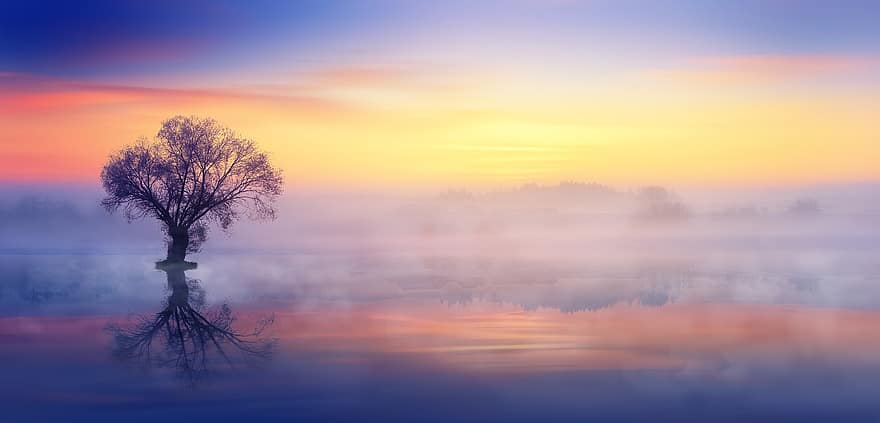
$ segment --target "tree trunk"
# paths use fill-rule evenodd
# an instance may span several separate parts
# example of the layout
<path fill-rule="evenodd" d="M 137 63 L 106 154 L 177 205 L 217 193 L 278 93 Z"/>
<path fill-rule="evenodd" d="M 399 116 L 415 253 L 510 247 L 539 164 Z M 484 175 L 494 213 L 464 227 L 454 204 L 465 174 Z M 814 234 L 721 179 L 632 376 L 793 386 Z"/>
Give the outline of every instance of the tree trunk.
<path fill-rule="evenodd" d="M 184 267 L 175 267 L 164 271 L 166 271 L 168 287 L 172 292 L 168 299 L 168 304 L 175 307 L 188 305 L 189 301 L 189 287 L 186 282 Z"/>
<path fill-rule="evenodd" d="M 171 239 L 168 249 L 167 261 L 172 262 L 184 262 L 189 244 L 189 234 L 187 229 L 181 229 L 175 228 L 169 230 L 169 235 Z"/>

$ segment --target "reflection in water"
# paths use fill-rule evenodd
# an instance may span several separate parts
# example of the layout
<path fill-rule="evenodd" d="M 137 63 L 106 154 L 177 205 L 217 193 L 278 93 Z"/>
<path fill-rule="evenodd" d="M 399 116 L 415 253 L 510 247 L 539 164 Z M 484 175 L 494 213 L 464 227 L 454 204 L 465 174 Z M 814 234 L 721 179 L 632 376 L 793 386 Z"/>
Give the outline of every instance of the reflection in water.
<path fill-rule="evenodd" d="M 165 269 L 168 285 L 167 303 L 154 312 L 156 272 L 143 260 L 42 257 L 0 259 L 7 275 L 23 275 L 0 287 L 0 361 L 0 374 L 15 383 L 0 384 L 0 422 L 207 420 L 230 421 L 424 421 L 777 422 L 880 421 L 875 385 L 880 373 L 880 321 L 876 253 L 842 260 L 816 262 L 776 259 L 767 262 L 721 266 L 705 261 L 648 261 L 623 264 L 515 258 L 479 261 L 449 259 L 426 266 L 419 256 L 236 255 L 210 259 L 198 271 L 210 294 L 180 269 Z M 109 361 L 108 342 L 118 358 L 155 368 L 150 378 Z M 101 329 L 130 309 L 147 310 L 143 318 L 106 332 Z M 18 294 L 35 290 L 61 293 L 36 304 Z M 264 361 L 272 352 L 271 371 L 227 371 Z M 250 333 L 255 314 L 279 316 L 270 328 L 258 323 Z M 215 297 L 236 299 L 234 315 L 214 301 Z M 278 341 L 264 339 L 268 330 Z"/>
<path fill-rule="evenodd" d="M 222 361 L 230 367 L 253 364 L 270 358 L 277 340 L 263 336 L 264 332 L 274 321 L 272 317 L 258 321 L 255 328 L 249 332 L 240 332 L 232 327 L 236 320 L 229 306 L 225 304 L 214 310 L 207 310 L 204 291 L 198 280 L 186 278 L 185 271 L 196 266 L 184 264 L 157 265 L 157 269 L 164 271 L 167 277 L 168 287 L 171 293 L 164 308 L 153 316 L 140 316 L 136 324 L 125 326 L 110 325 L 108 329 L 113 338 L 113 353 L 115 357 L 124 361 L 139 362 L 147 367 L 174 368 L 183 379 L 194 382 L 211 372 L 212 362 Z"/>

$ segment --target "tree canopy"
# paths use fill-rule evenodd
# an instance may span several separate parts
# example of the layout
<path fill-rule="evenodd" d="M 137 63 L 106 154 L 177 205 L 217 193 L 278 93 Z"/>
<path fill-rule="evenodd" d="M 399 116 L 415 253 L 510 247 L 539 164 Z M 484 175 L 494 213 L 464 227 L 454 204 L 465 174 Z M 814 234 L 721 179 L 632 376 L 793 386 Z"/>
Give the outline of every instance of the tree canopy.
<path fill-rule="evenodd" d="M 192 251 L 205 237 L 209 223 L 213 223 L 226 230 L 245 213 L 254 219 L 273 219 L 275 215 L 274 202 L 282 191 L 283 179 L 280 171 L 272 166 L 266 153 L 258 149 L 254 141 L 240 137 L 230 129 L 209 118 L 176 116 L 163 122 L 157 136 L 152 139 L 142 138 L 112 155 L 102 171 L 101 178 L 107 197 L 102 200 L 102 205 L 111 212 L 121 209 L 128 220 L 146 217 L 154 217 L 162 222 L 167 233 L 183 252 L 174 252 L 180 257 L 171 257 L 173 251 L 169 247 L 169 258 L 182 260 L 187 250 Z M 189 245 L 191 237 L 195 245 Z"/>

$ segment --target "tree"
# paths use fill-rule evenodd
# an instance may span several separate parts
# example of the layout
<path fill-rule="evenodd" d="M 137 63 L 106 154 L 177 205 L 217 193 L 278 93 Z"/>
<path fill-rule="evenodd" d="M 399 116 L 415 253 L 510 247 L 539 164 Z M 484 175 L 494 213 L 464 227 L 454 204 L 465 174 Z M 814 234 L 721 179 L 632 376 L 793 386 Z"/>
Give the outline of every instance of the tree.
<path fill-rule="evenodd" d="M 820 215 L 822 211 L 818 201 L 812 198 L 800 198 L 790 205 L 787 211 L 789 215 L 805 217 Z"/>
<path fill-rule="evenodd" d="M 655 221 L 676 221 L 685 219 L 690 217 L 691 213 L 688 207 L 682 202 L 678 198 L 674 193 L 660 186 L 647 186 L 638 191 L 637 198 L 639 205 L 638 215 L 643 219 Z"/>
<path fill-rule="evenodd" d="M 101 178 L 107 196 L 101 203 L 110 213 L 122 209 L 127 220 L 153 216 L 161 222 L 165 233 L 169 239 L 167 262 L 183 262 L 187 253 L 198 251 L 208 232 L 209 224 L 213 223 L 226 230 L 246 212 L 253 219 L 275 219 L 274 201 L 281 194 L 283 181 L 280 171 L 272 166 L 266 153 L 260 151 L 252 140 L 242 138 L 213 119 L 177 116 L 163 122 L 155 139 L 142 138 L 112 155 L 102 171 Z"/>

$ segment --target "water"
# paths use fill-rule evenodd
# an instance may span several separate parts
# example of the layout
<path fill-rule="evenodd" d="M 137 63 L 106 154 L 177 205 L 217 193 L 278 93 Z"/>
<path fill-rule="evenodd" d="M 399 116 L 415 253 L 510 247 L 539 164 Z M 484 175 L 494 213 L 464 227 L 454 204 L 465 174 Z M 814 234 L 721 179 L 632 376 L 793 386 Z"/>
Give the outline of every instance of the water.
<path fill-rule="evenodd" d="M 633 254 L 597 257 L 573 253 L 554 255 L 436 251 L 277 252 L 258 254 L 203 254 L 196 269 L 157 270 L 150 255 L 0 255 L 4 282 L 0 290 L 0 402 L 3 422 L 207 420 L 358 421 L 514 421 L 807 422 L 880 420 L 876 381 L 880 373 L 880 268 L 874 248 L 844 250 L 753 251 L 733 249 L 705 254 Z M 150 334 L 149 329 L 171 308 L 171 323 Z M 130 346 L 150 338 L 150 357 Z M 178 331 L 174 316 L 186 320 Z"/>

